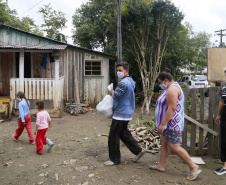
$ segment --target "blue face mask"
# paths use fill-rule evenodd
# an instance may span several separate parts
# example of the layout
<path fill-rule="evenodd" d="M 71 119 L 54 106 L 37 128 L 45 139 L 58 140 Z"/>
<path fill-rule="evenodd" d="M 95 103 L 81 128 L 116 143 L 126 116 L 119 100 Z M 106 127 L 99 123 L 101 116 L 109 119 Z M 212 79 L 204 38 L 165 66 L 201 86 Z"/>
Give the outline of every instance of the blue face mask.
<path fill-rule="evenodd" d="M 166 90 L 167 88 L 167 82 L 165 86 L 164 82 L 164 80 L 162 84 L 160 84 L 160 88 L 163 90 Z"/>
<path fill-rule="evenodd" d="M 39 111 L 37 108 L 37 107 L 34 108 L 38 111 Z"/>
<path fill-rule="evenodd" d="M 18 98 L 18 101 L 21 102 L 21 100 L 22 99 Z"/>

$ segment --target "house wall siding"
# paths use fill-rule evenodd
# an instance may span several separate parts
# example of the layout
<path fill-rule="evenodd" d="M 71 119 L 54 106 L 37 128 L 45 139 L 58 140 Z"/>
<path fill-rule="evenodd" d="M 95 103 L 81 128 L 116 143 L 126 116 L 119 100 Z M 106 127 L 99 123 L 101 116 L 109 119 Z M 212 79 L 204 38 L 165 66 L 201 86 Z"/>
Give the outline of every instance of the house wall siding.
<path fill-rule="evenodd" d="M 92 55 L 92 58 L 96 60 L 101 60 L 102 62 L 102 75 L 100 76 L 85 76 L 84 71 L 84 64 L 86 59 L 90 60 L 91 59 L 91 55 L 87 53 L 81 52 L 71 49 L 66 49 L 65 52 L 67 56 L 67 59 L 65 60 L 65 64 L 67 63 L 66 67 L 65 68 L 65 88 L 67 92 L 65 92 L 65 100 L 68 101 L 71 99 L 73 99 L 77 100 L 76 90 L 75 79 L 75 74 L 74 67 L 76 64 L 77 70 L 77 74 L 79 90 L 79 96 L 80 102 L 88 104 L 92 106 L 93 106 L 97 105 L 108 92 L 107 87 L 109 84 L 110 79 L 109 78 L 109 60 L 108 58 L 104 58 L 96 55 Z"/>

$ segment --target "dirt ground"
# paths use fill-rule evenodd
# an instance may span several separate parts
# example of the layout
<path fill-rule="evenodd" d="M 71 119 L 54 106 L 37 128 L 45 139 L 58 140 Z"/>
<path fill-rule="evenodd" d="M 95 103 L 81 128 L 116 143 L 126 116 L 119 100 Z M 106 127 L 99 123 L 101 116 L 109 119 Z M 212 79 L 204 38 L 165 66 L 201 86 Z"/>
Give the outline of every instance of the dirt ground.
<path fill-rule="evenodd" d="M 4 185 L 7 184 L 19 185 L 47 184 L 52 185 L 52 184 L 75 185 L 81 184 L 85 185 L 90 184 L 95 184 L 108 185 L 115 184 L 119 185 L 124 184 L 155 185 L 192 184 L 209 185 L 226 185 L 226 175 L 218 176 L 213 173 L 214 169 L 220 167 L 219 160 L 206 156 L 202 158 L 206 164 L 199 167 L 204 171 L 195 182 L 190 182 L 185 179 L 189 169 L 186 164 L 181 161 L 177 156 L 170 155 L 168 159 L 165 172 L 149 171 L 149 164 L 156 164 L 159 158 L 159 154 L 146 154 L 138 163 L 134 163 L 130 160 L 134 157 L 130 152 L 123 144 L 121 146 L 122 162 L 119 166 L 106 167 L 102 164 L 108 159 L 107 137 L 99 134 L 108 134 L 111 121 L 93 110 L 83 115 L 74 116 L 64 113 L 63 118 L 56 118 L 52 119 L 52 129 L 47 132 L 47 135 L 55 144 L 51 151 L 47 154 L 47 146 L 44 146 L 44 155 L 40 156 L 35 153 L 36 146 L 27 143 L 28 139 L 27 133 L 25 130 L 18 142 L 13 141 L 11 136 L 17 127 L 16 116 L 9 122 L 0 123 L 0 184 Z M 136 117 L 140 115 L 136 113 L 134 119 L 130 124 L 136 123 Z M 33 131 L 35 128 L 35 123 L 32 123 Z M 151 119 L 147 115 L 146 120 Z"/>

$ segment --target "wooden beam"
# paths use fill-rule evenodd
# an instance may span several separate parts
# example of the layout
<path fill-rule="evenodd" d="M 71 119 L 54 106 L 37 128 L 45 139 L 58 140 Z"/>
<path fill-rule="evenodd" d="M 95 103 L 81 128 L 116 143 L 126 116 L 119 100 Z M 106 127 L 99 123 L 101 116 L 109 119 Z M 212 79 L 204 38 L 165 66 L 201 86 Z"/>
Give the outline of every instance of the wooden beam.
<path fill-rule="evenodd" d="M 13 68 L 12 66 L 13 70 L 13 78 L 16 78 L 16 54 L 17 53 L 13 52 L 13 63 L 12 64 Z"/>
<path fill-rule="evenodd" d="M 54 82 L 55 86 L 54 85 L 55 96 L 53 97 L 54 99 L 54 108 L 56 111 L 59 107 L 59 92 L 57 91 L 61 90 L 59 88 L 59 60 L 55 60 L 55 84 Z"/>
<path fill-rule="evenodd" d="M 34 68 L 33 70 L 34 66 L 33 62 L 34 64 L 33 59 L 33 53 L 30 53 L 30 57 L 31 67 L 31 78 L 34 78 Z"/>
<path fill-rule="evenodd" d="M 24 92 L 24 50 L 20 50 L 19 63 L 19 90 L 23 92 Z"/>
<path fill-rule="evenodd" d="M 77 103 L 80 104 L 80 100 L 79 91 L 78 79 L 77 72 L 77 67 L 78 66 L 74 65 L 74 71 L 75 77 L 75 81 L 76 93 Z"/>
<path fill-rule="evenodd" d="M 200 127 L 207 131 L 208 132 L 215 136 L 218 136 L 218 133 L 214 131 L 211 129 L 210 129 L 204 125 L 202 124 L 190 117 L 185 114 L 184 116 L 185 118 L 186 119 L 193 123 L 194 124 L 195 124 Z"/>
<path fill-rule="evenodd" d="M 36 49 L 32 50 L 26 50 L 25 48 L 24 52 L 39 53 L 53 53 L 53 50 L 34 50 Z M 0 49 L 0 52 L 20 52 L 21 49 Z"/>

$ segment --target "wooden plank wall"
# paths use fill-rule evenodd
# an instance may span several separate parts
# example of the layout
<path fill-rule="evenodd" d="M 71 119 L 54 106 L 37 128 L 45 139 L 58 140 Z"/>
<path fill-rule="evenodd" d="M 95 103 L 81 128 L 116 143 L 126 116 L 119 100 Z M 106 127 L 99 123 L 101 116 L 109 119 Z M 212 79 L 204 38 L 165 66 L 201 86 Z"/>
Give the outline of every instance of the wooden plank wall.
<path fill-rule="evenodd" d="M 4 42 L 5 44 L 16 45 L 29 45 L 46 44 L 57 44 L 53 41 L 47 40 L 43 38 L 42 38 L 32 35 L 24 33 L 14 30 L 3 28 L 4 29 L 0 29 L 0 41 Z"/>
<path fill-rule="evenodd" d="M 107 94 L 107 87 L 109 84 L 109 59 L 105 58 L 101 59 L 102 61 L 102 76 L 100 77 L 88 77 L 88 78 L 84 76 L 84 63 L 86 55 L 86 53 L 73 50 L 74 49 L 66 49 L 65 52 L 65 88 L 67 92 L 65 92 L 65 100 L 68 101 L 71 99 L 75 99 L 76 101 L 76 91 L 74 71 L 74 65 L 78 66 L 77 67 L 77 73 L 78 77 L 80 102 L 90 104 L 91 106 L 95 106 L 96 105 L 102 100 L 103 96 Z"/>
<path fill-rule="evenodd" d="M 220 87 L 210 87 L 212 88 L 200 89 L 183 89 L 185 97 L 185 114 L 196 120 L 211 129 L 218 133 L 219 133 L 220 129 L 219 125 L 215 124 L 215 120 L 218 108 L 220 97 Z M 185 119 L 185 127 L 182 136 L 182 145 L 185 149 L 189 151 L 190 155 L 200 155 L 200 156 L 208 154 L 209 155 L 218 155 L 220 151 L 219 142 L 220 142 L 219 135 L 215 137 L 211 134 L 205 131 L 189 121 Z M 204 148 L 203 146 L 206 135 L 208 139 L 208 148 Z M 208 105 L 208 114 L 205 109 Z M 190 147 L 187 147 L 187 143 L 190 143 Z M 190 112 L 188 111 L 188 107 L 190 107 Z M 197 104 L 199 101 L 199 105 Z"/>
<path fill-rule="evenodd" d="M 0 96 L 10 96 L 10 78 L 14 77 L 13 76 L 13 69 L 12 65 L 13 61 L 13 53 L 4 53 L 0 52 Z"/>
<path fill-rule="evenodd" d="M 55 76 L 55 64 L 54 62 L 50 63 L 50 59 L 48 55 L 48 62 L 46 66 L 46 70 L 41 67 L 42 53 L 33 53 L 33 64 L 34 78 L 53 78 L 54 80 Z M 63 64 L 64 66 L 63 61 L 63 57 L 61 57 L 60 60 L 60 77 L 62 77 L 64 75 Z"/>

